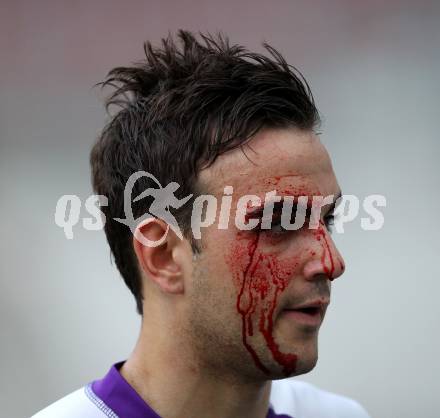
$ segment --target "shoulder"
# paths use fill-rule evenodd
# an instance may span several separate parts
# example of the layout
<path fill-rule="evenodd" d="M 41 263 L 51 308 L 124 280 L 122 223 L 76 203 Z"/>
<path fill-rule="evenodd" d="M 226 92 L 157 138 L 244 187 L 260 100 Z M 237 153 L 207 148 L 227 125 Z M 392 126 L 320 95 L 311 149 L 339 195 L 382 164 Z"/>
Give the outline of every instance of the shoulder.
<path fill-rule="evenodd" d="M 327 418 L 370 418 L 368 414 L 362 406 L 355 400 L 320 389 L 311 384 L 293 379 L 286 379 L 272 382 L 271 403 L 277 414 L 287 414 L 292 415 L 296 418 L 310 418 L 314 417 Z"/>
<path fill-rule="evenodd" d="M 118 417 L 111 412 L 93 393 L 88 385 L 71 393 L 55 402 L 31 417 L 32 418 L 104 418 L 116 418 Z"/>

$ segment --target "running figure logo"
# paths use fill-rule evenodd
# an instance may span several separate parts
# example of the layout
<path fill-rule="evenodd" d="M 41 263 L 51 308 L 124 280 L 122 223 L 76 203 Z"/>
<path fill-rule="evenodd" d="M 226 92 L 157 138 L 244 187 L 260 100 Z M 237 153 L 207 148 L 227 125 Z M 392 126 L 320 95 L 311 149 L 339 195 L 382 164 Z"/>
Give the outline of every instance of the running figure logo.
<path fill-rule="evenodd" d="M 117 221 L 128 226 L 136 238 L 143 244 L 150 247 L 154 247 L 162 244 L 166 237 L 170 227 L 180 239 L 183 239 L 183 235 L 174 216 L 170 213 L 169 208 L 177 209 L 184 205 L 193 195 L 193 193 L 179 200 L 174 194 L 180 186 L 177 182 L 171 182 L 164 188 L 155 176 L 150 173 L 143 171 L 139 171 L 132 174 L 127 181 L 124 191 L 124 209 L 125 219 L 119 218 L 113 218 Z M 158 188 L 148 188 L 132 200 L 135 202 L 149 196 L 154 198 L 148 212 L 135 219 L 134 218 L 131 205 L 131 197 L 133 188 L 136 181 L 143 176 L 152 179 L 158 186 Z M 163 236 L 158 241 L 152 241 L 146 238 L 143 234 L 137 233 L 139 225 L 153 218 L 157 218 L 161 219 L 167 223 L 167 228 Z"/>

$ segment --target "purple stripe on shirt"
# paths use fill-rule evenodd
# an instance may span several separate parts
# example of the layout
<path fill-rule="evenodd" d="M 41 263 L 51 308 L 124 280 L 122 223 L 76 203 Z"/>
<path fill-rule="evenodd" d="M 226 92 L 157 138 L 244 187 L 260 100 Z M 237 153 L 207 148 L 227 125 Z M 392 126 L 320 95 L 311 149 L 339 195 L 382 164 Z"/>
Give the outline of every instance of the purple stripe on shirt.
<path fill-rule="evenodd" d="M 105 377 L 92 383 L 92 390 L 106 405 L 112 409 L 119 418 L 161 418 L 148 405 L 121 375 L 119 371 L 124 362 L 114 364 Z"/>
<path fill-rule="evenodd" d="M 120 418 L 161 418 L 140 396 L 123 377 L 119 371 L 124 362 L 120 362 L 113 365 L 105 377 L 92 383 L 91 387 L 95 395 L 99 398 Z M 278 415 L 270 408 L 266 418 L 294 418 L 287 415 Z"/>
<path fill-rule="evenodd" d="M 294 418 L 293 416 L 282 414 L 277 414 L 272 410 L 274 409 L 270 408 L 266 417 L 267 418 Z"/>

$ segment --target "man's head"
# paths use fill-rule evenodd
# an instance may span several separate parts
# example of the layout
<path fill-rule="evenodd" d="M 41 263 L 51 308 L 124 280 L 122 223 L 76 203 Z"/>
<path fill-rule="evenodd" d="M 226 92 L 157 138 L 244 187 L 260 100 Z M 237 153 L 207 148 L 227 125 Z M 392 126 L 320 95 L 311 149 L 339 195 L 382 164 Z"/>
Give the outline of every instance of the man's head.
<path fill-rule="evenodd" d="M 193 238 L 191 228 L 192 203 L 197 196 L 209 193 L 221 200 L 226 186 L 232 186 L 231 208 L 235 208 L 242 195 L 257 195 L 265 206 L 265 194 L 275 189 L 280 196 L 325 196 L 340 193 L 328 155 L 314 132 L 319 119 L 310 91 L 304 79 L 271 46 L 266 46 L 270 57 L 248 52 L 240 46 L 230 46 L 225 38 L 201 35 L 203 42 L 198 42 L 192 34 L 180 30 L 181 48 L 170 37 L 163 41 L 162 49 L 145 44 L 146 61 L 133 67 L 113 69 L 104 85 L 118 85 L 107 105 L 118 104 L 123 107 L 107 125 L 91 153 L 94 191 L 107 197 L 105 232 L 119 270 L 136 299 L 139 312 L 147 318 L 150 313 L 167 328 L 176 328 L 176 339 L 191 347 L 199 365 L 224 374 L 233 369 L 250 378 L 276 378 L 305 372 L 313 368 L 317 358 L 317 332 L 330 295 L 330 281 L 343 273 L 343 262 L 329 235 L 325 210 L 317 229 L 304 228 L 294 231 L 254 229 L 246 232 L 238 229 L 232 220 L 226 228 L 219 228 L 219 219 L 203 230 L 200 241 Z M 180 240 L 172 231 L 161 246 L 149 247 L 136 240 L 128 227 L 117 222 L 113 218 L 124 218 L 124 186 L 131 174 L 141 170 L 152 173 L 163 186 L 175 181 L 181 186 L 176 193 L 177 198 L 193 194 L 193 198 L 173 213 L 184 232 L 185 240 Z M 153 220 L 138 228 L 137 233 L 155 241 L 162 236 L 167 226 L 163 220 Z M 146 198 L 133 204 L 133 215 L 137 217 L 147 212 L 152 202 Z M 135 183 L 133 196 L 155 185 L 144 178 Z M 247 212 L 246 217 L 258 216 Z"/>

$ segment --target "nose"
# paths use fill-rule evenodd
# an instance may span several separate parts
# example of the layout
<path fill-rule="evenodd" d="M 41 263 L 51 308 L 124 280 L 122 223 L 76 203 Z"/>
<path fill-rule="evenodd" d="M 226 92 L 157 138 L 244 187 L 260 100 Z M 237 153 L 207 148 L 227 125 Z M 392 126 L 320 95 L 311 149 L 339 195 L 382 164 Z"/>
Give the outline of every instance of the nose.
<path fill-rule="evenodd" d="M 303 272 L 304 277 L 308 280 L 313 280 L 324 275 L 331 281 L 335 280 L 342 275 L 345 270 L 345 264 L 341 255 L 335 245 L 328 231 L 324 228 L 319 228 L 313 235 L 314 245 L 313 243 L 313 248 L 308 259 L 304 265 Z"/>

